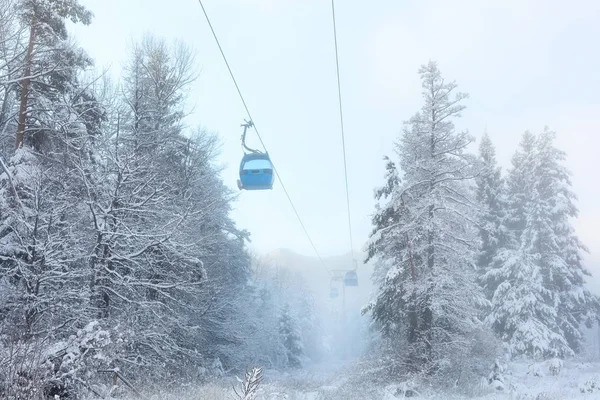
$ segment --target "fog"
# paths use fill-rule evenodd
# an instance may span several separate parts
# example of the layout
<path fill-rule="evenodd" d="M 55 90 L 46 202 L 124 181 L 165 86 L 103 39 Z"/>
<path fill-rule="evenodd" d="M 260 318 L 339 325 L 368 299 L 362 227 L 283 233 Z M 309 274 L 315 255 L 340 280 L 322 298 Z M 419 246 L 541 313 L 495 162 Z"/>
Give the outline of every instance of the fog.
<path fill-rule="evenodd" d="M 581 214 L 575 225 L 584 243 L 591 249 L 587 260 L 592 270 L 600 272 L 597 252 L 600 242 L 593 229 L 600 223 L 600 188 L 593 184 L 599 124 L 595 117 L 600 107 L 594 88 L 599 88 L 600 54 L 589 50 L 589 40 L 600 35 L 598 23 L 599 3 L 593 0 L 579 0 L 574 2 L 506 1 L 483 2 L 465 0 L 449 2 L 440 1 L 408 2 L 385 1 L 369 7 L 356 0 L 337 5 L 342 92 L 344 101 L 349 184 L 355 249 L 361 249 L 371 228 L 369 216 L 373 211 L 372 189 L 382 183 L 383 155 L 389 154 L 402 125 L 419 106 L 420 91 L 417 69 L 431 58 L 439 62 L 442 70 L 470 95 L 458 127 L 466 129 L 478 139 L 487 130 L 497 148 L 499 162 L 506 169 L 523 131 L 540 132 L 546 125 L 557 132 L 557 144 L 566 151 Z M 314 1 L 225 0 L 205 4 L 223 48 L 273 160 L 320 254 L 339 255 L 349 251 L 346 216 L 342 153 L 339 127 L 330 4 Z M 95 13 L 94 23 L 87 27 L 76 25 L 71 30 L 100 67 L 107 66 L 117 76 L 131 42 L 148 31 L 168 39 L 179 39 L 196 49 L 201 75 L 190 91 L 188 122 L 200 123 L 219 134 L 224 142 L 220 161 L 228 167 L 222 173 L 227 185 L 237 190 L 235 182 L 241 153 L 240 126 L 246 116 L 197 1 L 181 1 L 167 8 L 161 1 L 129 2 L 107 0 L 101 4 L 91 0 L 82 2 Z M 235 219 L 252 233 L 254 250 L 263 254 L 278 248 L 288 248 L 306 255 L 315 255 L 278 183 L 273 193 L 241 194 L 235 206 Z M 248 141 L 257 146 L 256 136 Z"/>

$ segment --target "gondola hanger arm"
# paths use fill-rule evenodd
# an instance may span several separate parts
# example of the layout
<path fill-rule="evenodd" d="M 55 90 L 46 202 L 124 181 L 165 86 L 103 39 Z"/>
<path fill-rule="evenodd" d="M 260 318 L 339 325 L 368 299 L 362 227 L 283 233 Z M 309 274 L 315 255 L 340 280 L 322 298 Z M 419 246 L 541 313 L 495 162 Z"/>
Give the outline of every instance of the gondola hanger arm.
<path fill-rule="evenodd" d="M 245 123 L 240 125 L 245 128 L 244 129 L 242 136 L 242 144 L 243 148 L 252 153 L 262 153 L 258 150 L 252 149 L 248 147 L 247 146 L 245 142 L 247 131 L 247 129 L 254 126 L 253 122 L 251 121 L 245 120 L 244 119 Z"/>

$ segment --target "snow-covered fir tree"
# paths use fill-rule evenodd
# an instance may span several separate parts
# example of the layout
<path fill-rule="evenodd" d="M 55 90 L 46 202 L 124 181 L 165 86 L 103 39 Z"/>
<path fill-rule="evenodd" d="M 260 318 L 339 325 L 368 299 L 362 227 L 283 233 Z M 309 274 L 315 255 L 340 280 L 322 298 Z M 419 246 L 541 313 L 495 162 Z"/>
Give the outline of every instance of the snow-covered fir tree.
<path fill-rule="evenodd" d="M 279 332 L 281 340 L 286 350 L 287 359 L 286 366 L 292 368 L 300 368 L 302 365 L 302 359 L 304 351 L 300 333 L 298 330 L 298 324 L 291 312 L 289 304 L 285 303 L 280 311 L 279 328 Z"/>
<path fill-rule="evenodd" d="M 497 165 L 495 149 L 488 134 L 484 133 L 479 146 L 479 153 L 480 171 L 476 179 L 477 189 L 477 201 L 480 208 L 479 228 L 481 243 L 481 247 L 478 257 L 478 266 L 482 275 L 490 269 L 498 252 L 506 247 L 508 238 L 506 214 L 507 210 L 506 188 L 504 180 L 501 175 L 501 168 Z M 487 295 L 491 297 L 498 283 L 492 280 L 482 282 Z"/>
<path fill-rule="evenodd" d="M 519 239 L 521 234 L 525 228 L 526 223 L 525 206 L 529 201 L 532 194 L 530 190 L 533 186 L 535 159 L 535 135 L 528 131 L 525 131 L 519 144 L 519 147 L 511 159 L 512 168 L 508 172 L 508 176 L 506 180 L 507 190 L 507 227 L 509 228 L 508 239 L 512 247 L 518 245 Z"/>
<path fill-rule="evenodd" d="M 598 311 L 598 298 L 590 293 L 585 287 L 586 276 L 592 275 L 584 265 L 583 253 L 589 251 L 578 237 L 572 224 L 579 212 L 575 202 L 578 198 L 572 190 L 571 173 L 564 164 L 566 160 L 566 153 L 553 145 L 557 134 L 546 127 L 537 140 L 536 176 L 537 182 L 535 193 L 540 196 L 549 230 L 537 235 L 536 246 L 541 257 L 540 262 L 548 266 L 548 270 L 544 275 L 549 288 L 555 288 L 559 293 L 557 316 L 559 324 L 571 349 L 576 352 L 580 351 L 584 338 L 579 326 L 584 323 L 590 326 Z"/>
<path fill-rule="evenodd" d="M 506 249 L 499 249 L 491 266 L 483 276 L 483 282 L 494 282 L 495 289 L 491 295 L 491 310 L 486 319 L 513 354 L 526 353 L 532 355 L 540 355 L 551 346 L 558 347 L 559 342 L 565 350 L 566 341 L 552 332 L 557 328 L 554 322 L 555 314 L 554 306 L 548 298 L 550 294 L 543 288 L 541 273 L 536 263 L 530 245 L 533 239 L 533 214 L 528 215 L 528 210 L 533 211 L 535 164 L 535 136 L 527 130 L 523 135 L 518 148 L 511 160 L 512 164 L 507 180 L 508 202 L 506 225 L 508 229 L 508 241 Z"/>
<path fill-rule="evenodd" d="M 524 354 L 539 358 L 571 355 L 579 349 L 582 339 L 579 327 L 582 322 L 590 322 L 597 308 L 597 299 L 584 288 L 584 276 L 589 274 L 582 262 L 582 253 L 585 249 L 575 234 L 571 219 L 577 216 L 577 209 L 574 203 L 575 196 L 571 188 L 570 173 L 563 164 L 566 154 L 553 146 L 554 133 L 546 129 L 537 137 L 526 131 L 520 145 L 521 149 L 513 156 L 513 167 L 509 176 L 510 219 L 509 224 L 511 241 L 508 247 L 497 254 L 492 267 L 483 278 L 499 282 L 492 298 L 492 308 L 487 320 L 506 343 L 513 355 Z"/>
<path fill-rule="evenodd" d="M 392 162 L 388 162 L 387 185 L 375 195 L 386 199 L 386 204 L 378 209 L 373 219 L 374 226 L 369 247 L 369 258 L 376 258 L 379 264 L 376 278 L 379 288 L 376 298 L 369 308 L 375 321 L 381 325 L 384 335 L 394 341 L 399 357 L 405 357 L 408 364 L 413 370 L 424 370 L 431 373 L 443 367 L 459 351 L 465 352 L 464 339 L 482 327 L 478 317 L 478 307 L 484 303 L 482 291 L 476 281 L 477 221 L 470 217 L 475 204 L 472 187 L 475 158 L 467 153 L 466 149 L 473 139 L 465 132 L 456 132 L 453 121 L 465 107 L 459 103 L 467 96 L 456 92 L 456 83 L 444 81 L 435 61 L 420 68 L 424 103 L 420 111 L 407 122 L 396 147 L 400 172 Z"/>

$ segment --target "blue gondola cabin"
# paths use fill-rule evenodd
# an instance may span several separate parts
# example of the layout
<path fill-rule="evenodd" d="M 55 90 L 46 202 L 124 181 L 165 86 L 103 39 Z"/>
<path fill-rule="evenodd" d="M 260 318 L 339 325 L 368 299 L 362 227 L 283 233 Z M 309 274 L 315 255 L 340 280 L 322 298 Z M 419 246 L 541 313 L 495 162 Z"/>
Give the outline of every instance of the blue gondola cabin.
<path fill-rule="evenodd" d="M 240 164 L 239 174 L 240 178 L 238 182 L 239 189 L 252 190 L 263 190 L 272 189 L 274 180 L 273 170 L 273 166 L 267 153 L 250 153 L 244 155 Z"/>

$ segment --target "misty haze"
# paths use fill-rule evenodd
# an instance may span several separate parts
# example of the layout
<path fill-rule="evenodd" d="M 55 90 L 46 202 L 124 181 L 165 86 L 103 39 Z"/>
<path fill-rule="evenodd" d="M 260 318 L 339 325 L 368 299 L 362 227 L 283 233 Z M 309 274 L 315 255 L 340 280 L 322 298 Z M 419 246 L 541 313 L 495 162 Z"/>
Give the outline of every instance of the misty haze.
<path fill-rule="evenodd" d="M 0 400 L 193 400 L 364 400 L 422 399 L 529 400 L 600 399 L 600 188 L 597 169 L 600 144 L 600 2 L 596 0 L 447 0 L 361 0 L 0 0 Z"/>

